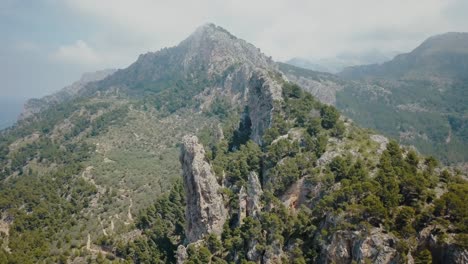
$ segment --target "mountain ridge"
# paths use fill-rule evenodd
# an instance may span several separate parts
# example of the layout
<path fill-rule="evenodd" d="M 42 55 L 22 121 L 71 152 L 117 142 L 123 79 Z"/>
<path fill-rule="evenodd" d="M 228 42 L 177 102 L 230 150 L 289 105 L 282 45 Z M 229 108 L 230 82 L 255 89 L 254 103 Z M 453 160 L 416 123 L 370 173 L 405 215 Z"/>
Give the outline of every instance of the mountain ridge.
<path fill-rule="evenodd" d="M 393 60 L 379 64 L 375 64 L 345 68 L 339 75 L 345 78 L 352 79 L 363 79 L 372 77 L 372 76 L 381 78 L 386 76 L 396 79 L 411 79 L 415 80 L 423 78 L 432 77 L 445 79 L 448 78 L 466 78 L 468 55 L 468 33 L 457 33 L 451 32 L 430 37 L 412 51 L 408 53 L 397 55 Z"/>
<path fill-rule="evenodd" d="M 441 166 L 434 158 L 421 156 L 413 150 L 356 125 L 332 106 L 321 102 L 286 76 L 300 76 L 301 69 L 274 64 L 256 48 L 212 25 L 206 25 L 177 46 L 141 56 L 134 64 L 99 81 L 90 83 L 71 99 L 53 105 L 3 131 L 0 138 L 0 203 L 2 235 L 0 261 L 22 263 L 46 262 L 183 263 L 220 263 L 235 262 L 276 263 L 405 262 L 410 259 L 440 263 L 445 260 L 461 263 L 468 258 L 466 247 L 466 205 L 467 185 L 461 172 Z M 340 84 L 341 80 L 324 73 L 312 73 L 302 78 L 316 91 Z"/>

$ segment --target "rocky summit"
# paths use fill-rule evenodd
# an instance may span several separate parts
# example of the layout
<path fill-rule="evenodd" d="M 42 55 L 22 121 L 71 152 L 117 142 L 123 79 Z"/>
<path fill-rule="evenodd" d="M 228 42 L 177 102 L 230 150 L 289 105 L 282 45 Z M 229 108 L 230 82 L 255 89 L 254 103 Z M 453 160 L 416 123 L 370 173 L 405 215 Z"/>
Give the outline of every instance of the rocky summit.
<path fill-rule="evenodd" d="M 463 172 L 417 152 L 413 147 L 402 145 L 371 130 L 360 127 L 332 105 L 340 105 L 340 93 L 348 90 L 350 81 L 330 74 L 318 73 L 275 62 L 251 44 L 234 36 L 220 26 L 205 24 L 176 46 L 141 55 L 128 68 L 105 72 L 79 82 L 54 95 L 39 100 L 38 107 L 31 107 L 15 125 L 0 134 L 0 199 L 1 263 L 427 263 L 466 263 L 468 259 L 467 238 L 467 176 Z"/>

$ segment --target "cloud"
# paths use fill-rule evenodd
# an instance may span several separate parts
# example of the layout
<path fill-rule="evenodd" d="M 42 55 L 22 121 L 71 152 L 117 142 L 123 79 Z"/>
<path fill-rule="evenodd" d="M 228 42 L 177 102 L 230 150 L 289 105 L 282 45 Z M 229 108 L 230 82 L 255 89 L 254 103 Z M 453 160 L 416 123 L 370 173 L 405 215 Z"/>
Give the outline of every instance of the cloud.
<path fill-rule="evenodd" d="M 88 45 L 85 41 L 81 40 L 77 40 L 74 44 L 60 46 L 56 51 L 51 54 L 52 59 L 64 63 L 72 64 L 77 65 L 98 65 L 102 63 L 102 61 L 100 57 L 96 51 Z"/>
<path fill-rule="evenodd" d="M 166 46 L 174 45 L 185 37 L 199 25 L 208 22 L 213 22 L 226 28 L 234 34 L 251 42 L 276 59 L 284 59 L 296 56 L 313 57 L 330 56 L 344 51 L 357 52 L 375 48 L 384 51 L 402 50 L 407 52 L 429 36 L 454 29 L 468 31 L 468 19 L 460 16 L 458 20 L 449 19 L 455 6 L 465 0 L 359 0 L 351 1 L 331 0 L 327 1 L 311 0 L 288 1 L 284 0 L 234 0 L 220 1 L 214 0 L 192 1 L 165 1 L 143 0 L 130 1 L 118 0 L 83 0 L 79 1 L 67 0 L 68 7 L 84 15 L 93 17 L 119 34 L 119 43 L 131 42 L 137 40 L 141 47 L 154 50 Z M 134 46 L 133 50 L 142 51 Z M 130 47 L 125 53 L 130 54 Z"/>

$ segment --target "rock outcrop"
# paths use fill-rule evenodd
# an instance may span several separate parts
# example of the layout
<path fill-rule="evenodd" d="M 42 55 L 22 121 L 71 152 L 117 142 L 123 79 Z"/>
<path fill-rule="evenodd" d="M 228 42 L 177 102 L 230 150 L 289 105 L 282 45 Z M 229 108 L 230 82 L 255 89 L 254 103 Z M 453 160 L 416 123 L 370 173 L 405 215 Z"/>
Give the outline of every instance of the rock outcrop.
<path fill-rule="evenodd" d="M 428 226 L 419 232 L 418 241 L 418 247 L 422 248 L 426 248 L 430 250 L 432 257 L 433 263 L 456 263 L 454 264 L 468 263 L 468 249 L 461 246 L 452 243 L 448 243 L 440 238 L 437 234 L 438 230 L 437 226 Z M 453 234 L 449 234 L 448 237 L 453 237 Z M 452 240 L 450 239 L 444 239 L 447 240 Z"/>
<path fill-rule="evenodd" d="M 244 187 L 242 186 L 238 194 L 239 205 L 238 218 L 238 223 L 239 227 L 243 222 L 243 220 L 247 215 L 247 195 Z"/>
<path fill-rule="evenodd" d="M 324 263 L 350 263 L 354 261 L 358 263 L 363 263 L 368 260 L 372 263 L 384 264 L 391 263 L 397 263 L 401 257 L 400 252 L 397 252 L 396 248 L 397 238 L 390 234 L 385 234 L 379 229 L 373 229 L 368 235 L 364 234 L 360 231 L 338 231 L 334 233 L 329 244 L 323 247 L 322 251 L 321 262 Z"/>
<path fill-rule="evenodd" d="M 265 130 L 269 128 L 275 101 L 282 100 L 281 93 L 282 89 L 281 85 L 270 77 L 266 72 L 258 71 L 259 72 L 254 72 L 248 84 L 249 89 L 248 92 L 247 106 L 249 111 L 249 116 L 252 123 L 252 131 L 251 136 L 252 140 L 261 145 L 261 139 Z"/>
<path fill-rule="evenodd" d="M 289 81 L 293 82 L 297 84 L 306 91 L 310 93 L 315 96 L 318 100 L 326 104 L 333 105 L 336 103 L 336 93 L 344 89 L 345 87 L 345 83 L 337 77 L 331 74 L 306 70 L 290 65 L 283 63 L 278 63 L 279 69 Z"/>
<path fill-rule="evenodd" d="M 239 211 L 238 213 L 239 217 L 238 222 L 240 226 L 244 218 L 248 216 L 256 218 L 262 209 L 262 205 L 260 200 L 263 193 L 257 173 L 253 172 L 250 172 L 248 178 L 247 182 L 246 187 L 242 186 L 238 193 L 239 205 Z"/>
<path fill-rule="evenodd" d="M 248 177 L 247 190 L 246 202 L 247 208 L 247 214 L 248 216 L 257 217 L 261 210 L 262 209 L 262 205 L 260 200 L 263 193 L 263 192 L 257 173 L 253 172 L 250 172 Z"/>
<path fill-rule="evenodd" d="M 183 245 L 179 245 L 176 252 L 176 263 L 179 264 L 183 264 L 187 259 L 188 258 L 188 254 L 186 249 Z"/>
<path fill-rule="evenodd" d="M 206 235 L 210 233 L 221 234 L 227 215 L 227 211 L 224 205 L 222 196 L 219 192 L 221 187 L 218 183 L 210 165 L 205 159 L 205 152 L 203 146 L 199 143 L 197 136 L 185 136 L 183 139 L 183 144 L 180 158 L 183 171 L 183 178 L 187 204 L 186 211 L 186 236 L 189 243 L 195 242 L 201 239 Z"/>

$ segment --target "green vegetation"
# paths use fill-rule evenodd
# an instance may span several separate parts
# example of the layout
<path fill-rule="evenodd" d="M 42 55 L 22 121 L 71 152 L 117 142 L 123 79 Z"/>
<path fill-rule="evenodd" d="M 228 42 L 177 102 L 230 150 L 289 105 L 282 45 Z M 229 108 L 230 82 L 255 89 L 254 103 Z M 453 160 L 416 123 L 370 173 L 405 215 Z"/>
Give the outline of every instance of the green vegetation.
<path fill-rule="evenodd" d="M 318 262 L 322 244 L 330 241 L 332 234 L 338 230 L 354 230 L 368 233 L 372 227 L 384 227 L 384 231 L 396 234 L 402 246 L 407 248 L 401 252 L 403 258 L 408 250 L 407 242 L 411 245 L 417 263 L 429 263 L 433 257 L 427 249 L 417 250 L 413 241 L 419 231 L 431 224 L 443 224 L 453 232 L 465 232 L 467 208 L 459 203 L 466 198 L 466 183 L 445 170 L 440 176 L 434 171 L 438 161 L 431 157 L 424 159 L 412 150 L 402 149 L 395 141 L 391 141 L 381 155 L 376 168 L 367 157 L 357 158 L 352 155 L 337 156 L 323 168 L 317 167 L 316 162 L 328 147 L 328 138 L 354 140 L 369 136 L 350 134 L 334 108 L 319 104 L 293 85 L 286 84 L 283 91 L 284 103 L 278 104 L 271 127 L 265 133 L 262 147 L 251 141 L 237 143 L 235 148 L 229 148 L 229 138 L 221 140 L 218 144 L 211 144 L 209 158 L 217 175 L 224 175 L 233 187 L 225 191 L 228 205 L 232 212 L 220 240 L 214 235 L 207 236 L 203 244 L 189 245 L 187 263 L 225 263 L 235 260 L 240 263 L 248 263 L 247 254 L 254 242 L 257 254 L 261 256 L 278 247 L 288 251 L 290 258 L 281 260 L 286 263 L 293 259 L 297 263 Z M 266 183 L 262 202 L 265 206 L 258 217 L 245 217 L 240 226 L 237 221 L 238 200 L 235 194 L 246 182 L 246 178 L 250 171 L 258 172 Z M 277 198 L 285 194 L 287 189 L 300 178 L 324 186 L 320 198 L 311 197 L 312 207 L 301 206 L 294 214 Z M 433 188 L 449 183 L 448 192 L 436 199 Z M 341 219 L 332 226 L 325 220 L 331 217 Z M 463 245 L 463 238 L 459 237 L 456 243 Z M 443 220 L 449 218 L 455 229 L 448 222 Z M 341 126 L 338 133 L 333 129 Z"/>
<path fill-rule="evenodd" d="M 184 229 L 185 217 L 184 213 L 185 203 L 185 199 L 183 189 L 181 182 L 176 182 L 169 193 L 161 196 L 155 203 L 155 204 L 140 212 L 136 225 L 139 229 L 143 231 L 144 237 L 137 238 L 136 240 L 125 243 L 124 241 L 118 241 L 117 246 L 116 255 L 121 258 L 136 263 L 175 263 L 175 253 L 178 244 L 182 243 L 184 238 Z"/>
<path fill-rule="evenodd" d="M 324 105 L 293 83 L 283 83 L 282 100 L 275 102 L 270 125 L 259 144 L 251 140 L 252 126 L 249 109 L 232 106 L 228 98 L 217 97 L 200 113 L 198 100 L 193 98 L 207 86 L 219 83 L 219 79 L 210 80 L 199 70 L 193 77 L 162 78 L 155 83 L 143 78 L 141 83 L 128 83 L 124 94 L 77 99 L 65 104 L 58 104 L 2 133 L 0 137 L 0 159 L 1 263 L 66 263 L 71 261 L 94 263 L 174 263 L 177 247 L 185 243 L 185 199 L 181 182 L 178 145 L 183 134 L 197 133 L 205 146 L 207 159 L 224 188 L 220 190 L 229 213 L 222 235 L 208 234 L 202 242 L 187 246 L 188 263 L 252 263 L 247 260 L 256 255 L 258 259 L 282 250 L 281 263 L 310 263 L 322 261 L 323 247 L 333 242 L 334 236 L 355 231 L 360 240 L 379 228 L 394 239 L 395 245 L 402 257 L 411 251 L 416 263 L 428 263 L 433 259 L 428 248 L 417 244 L 417 237 L 425 228 L 435 227 L 432 234 L 442 243 L 452 243 L 458 247 L 467 247 L 468 208 L 466 204 L 468 189 L 466 180 L 453 170 L 441 170 L 437 160 L 431 157 L 425 158 L 391 140 L 385 150 L 378 150 L 379 144 L 369 139 L 370 132 L 358 128 L 341 116 L 335 107 Z M 239 221 L 239 190 L 248 185 L 248 177 L 253 171 L 259 176 L 263 191 L 260 204 L 262 210 Z M 451 113 L 448 118 L 455 143 L 465 131 L 464 118 Z M 436 131 L 427 136 L 441 141 L 444 137 Z M 430 124 L 432 118 L 419 121 Z"/>
<path fill-rule="evenodd" d="M 468 112 L 466 100 L 467 81 L 456 81 L 450 84 L 440 84 L 428 81 L 411 80 L 387 81 L 374 80 L 364 83 L 350 83 L 336 95 L 336 106 L 360 125 L 374 129 L 390 137 L 397 139 L 403 144 L 415 145 L 422 153 L 435 156 L 445 163 L 453 163 L 466 161 L 468 146 L 468 122 L 466 116 Z"/>

